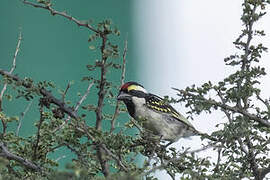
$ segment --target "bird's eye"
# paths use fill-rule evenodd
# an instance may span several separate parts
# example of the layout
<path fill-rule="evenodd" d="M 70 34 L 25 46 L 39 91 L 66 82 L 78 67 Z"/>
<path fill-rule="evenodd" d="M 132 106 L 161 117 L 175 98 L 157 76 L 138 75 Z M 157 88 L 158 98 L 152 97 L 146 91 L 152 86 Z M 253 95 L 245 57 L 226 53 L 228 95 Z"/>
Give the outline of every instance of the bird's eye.
<path fill-rule="evenodd" d="M 130 90 L 128 93 L 133 96 L 139 97 L 140 98 L 144 98 L 145 97 L 145 93 L 141 91 L 134 90 Z"/>
<path fill-rule="evenodd" d="M 128 93 L 128 91 L 129 90 L 125 89 L 120 90 L 125 93 Z"/>

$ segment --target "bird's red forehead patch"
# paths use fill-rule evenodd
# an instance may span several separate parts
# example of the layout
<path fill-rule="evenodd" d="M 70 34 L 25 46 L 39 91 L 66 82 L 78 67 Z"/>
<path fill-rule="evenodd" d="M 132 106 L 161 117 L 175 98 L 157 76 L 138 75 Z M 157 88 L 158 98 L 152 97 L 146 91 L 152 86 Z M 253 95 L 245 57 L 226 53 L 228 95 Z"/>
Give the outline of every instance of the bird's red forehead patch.
<path fill-rule="evenodd" d="M 124 90 L 128 88 L 130 84 L 129 82 L 127 83 L 126 83 L 121 86 L 121 90 Z"/>

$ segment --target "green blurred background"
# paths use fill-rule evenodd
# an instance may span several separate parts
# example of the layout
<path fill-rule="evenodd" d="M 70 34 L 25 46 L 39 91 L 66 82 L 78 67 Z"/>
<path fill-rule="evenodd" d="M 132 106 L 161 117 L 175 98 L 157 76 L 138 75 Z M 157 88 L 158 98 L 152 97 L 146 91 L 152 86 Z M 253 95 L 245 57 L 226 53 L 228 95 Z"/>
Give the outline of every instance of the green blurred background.
<path fill-rule="evenodd" d="M 19 32 L 22 32 L 22 41 L 20 51 L 17 57 L 17 66 L 14 73 L 23 78 L 30 77 L 37 81 L 52 81 L 57 85 L 56 89 L 65 89 L 67 85 L 70 81 L 75 81 L 68 93 L 67 98 L 74 103 L 78 101 L 77 91 L 83 94 L 89 84 L 81 82 L 82 77 L 90 74 L 87 70 L 86 65 L 98 58 L 99 49 L 93 50 L 88 49 L 91 44 L 87 41 L 91 32 L 87 29 L 83 27 L 79 27 L 71 21 L 59 16 L 52 16 L 48 11 L 23 4 L 20 0 L 1 0 L 0 11 L 0 69 L 10 70 L 13 58 L 18 38 Z M 127 69 L 127 74 L 126 78 L 134 80 L 136 63 L 133 57 L 133 37 L 131 17 L 131 1 L 123 0 L 116 0 L 112 1 L 104 0 L 76 0 L 63 0 L 61 1 L 53 0 L 53 8 L 59 11 L 65 11 L 69 14 L 80 20 L 91 20 L 94 25 L 105 19 L 111 19 L 113 23 L 117 26 L 121 33 L 117 43 L 122 54 L 124 47 L 124 41 L 128 40 Z M 20 132 L 20 135 L 27 137 L 37 130 L 34 125 L 39 119 L 37 105 L 38 101 L 36 98 L 33 102 L 29 112 L 25 115 Z M 3 110 L 10 116 L 18 115 L 23 112 L 28 104 L 24 99 L 9 102 L 5 100 Z M 70 162 L 72 155 L 64 149 L 60 149 L 52 156 L 59 157 L 66 157 L 59 160 L 60 166 L 62 169 L 66 162 Z M 91 102 L 95 101 L 96 97 L 90 95 L 87 100 Z M 117 82 L 119 82 L 119 78 L 114 74 L 110 74 Z M 7 127 L 10 129 L 16 129 L 15 123 L 13 127 Z M 59 93 L 55 93 L 57 97 L 61 97 Z"/>

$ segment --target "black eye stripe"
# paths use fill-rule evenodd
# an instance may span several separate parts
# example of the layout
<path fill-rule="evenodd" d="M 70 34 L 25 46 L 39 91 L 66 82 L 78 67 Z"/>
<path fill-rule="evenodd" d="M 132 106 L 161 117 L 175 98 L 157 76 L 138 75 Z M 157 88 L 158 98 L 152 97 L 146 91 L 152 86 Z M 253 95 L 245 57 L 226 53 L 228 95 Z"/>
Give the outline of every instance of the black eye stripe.
<path fill-rule="evenodd" d="M 130 90 L 128 93 L 133 96 L 139 97 L 140 98 L 144 98 L 146 95 L 144 92 L 135 90 Z"/>
<path fill-rule="evenodd" d="M 128 90 L 126 89 L 122 89 L 124 90 L 120 90 L 123 91 L 124 93 L 128 93 Z"/>

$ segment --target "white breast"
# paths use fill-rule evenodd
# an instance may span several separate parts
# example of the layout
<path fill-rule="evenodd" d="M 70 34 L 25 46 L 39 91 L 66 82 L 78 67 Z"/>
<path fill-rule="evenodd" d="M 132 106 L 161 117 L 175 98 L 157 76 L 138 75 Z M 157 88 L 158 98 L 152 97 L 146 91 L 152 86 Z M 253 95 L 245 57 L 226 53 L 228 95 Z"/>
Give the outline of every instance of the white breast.
<path fill-rule="evenodd" d="M 157 112 L 146 107 L 146 102 L 144 98 L 132 97 L 132 100 L 135 105 L 135 119 L 138 120 L 138 119 L 145 120 L 145 123 L 143 123 L 144 128 L 149 130 L 153 132 L 155 134 L 163 137 L 163 139 L 168 140 L 176 140 L 183 136 L 186 136 L 182 133 L 185 133 L 185 128 L 186 130 L 187 126 L 180 122 L 175 120 L 173 121 L 167 117 L 168 116 L 161 113 L 157 113 Z"/>
<path fill-rule="evenodd" d="M 173 131 L 169 130 L 171 128 L 167 121 L 166 121 L 162 115 L 162 114 L 156 112 L 146 107 L 146 102 L 144 98 L 132 97 L 132 100 L 135 105 L 135 112 L 136 116 L 135 119 L 140 119 L 145 120 L 144 127 L 145 128 L 151 131 L 155 134 L 158 135 L 167 136 L 168 134 L 167 129 L 170 133 L 171 132 Z M 165 130 L 167 132 L 162 132 Z"/>

